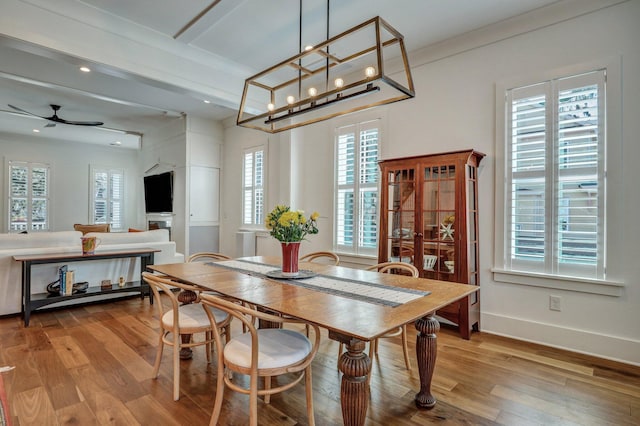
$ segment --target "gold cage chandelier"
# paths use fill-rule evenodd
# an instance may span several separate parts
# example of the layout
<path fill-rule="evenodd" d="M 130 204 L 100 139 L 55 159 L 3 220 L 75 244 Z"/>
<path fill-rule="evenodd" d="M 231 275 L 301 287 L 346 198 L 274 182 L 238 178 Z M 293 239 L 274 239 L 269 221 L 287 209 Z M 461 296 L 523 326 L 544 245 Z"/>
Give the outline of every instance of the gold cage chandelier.
<path fill-rule="evenodd" d="M 415 97 L 415 93 L 403 37 L 400 33 L 378 16 L 364 22 L 329 39 L 329 2 L 327 2 L 327 40 L 314 46 L 300 47 L 301 52 L 247 79 L 245 83 L 237 120 L 237 125 L 271 133 L 275 133 L 303 126 L 346 114 Z M 302 7 L 300 17 L 300 32 L 302 25 Z"/>

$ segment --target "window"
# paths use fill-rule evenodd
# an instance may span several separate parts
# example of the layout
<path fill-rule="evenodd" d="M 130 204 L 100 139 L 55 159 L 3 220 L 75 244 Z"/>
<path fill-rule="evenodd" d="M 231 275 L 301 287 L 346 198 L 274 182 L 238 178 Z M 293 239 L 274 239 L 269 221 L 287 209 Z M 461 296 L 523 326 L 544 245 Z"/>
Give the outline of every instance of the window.
<path fill-rule="evenodd" d="M 265 219 L 264 215 L 265 197 L 265 151 L 263 146 L 245 149 L 243 160 L 243 225 L 263 225 Z"/>
<path fill-rule="evenodd" d="M 377 251 L 378 229 L 377 219 L 378 215 L 378 193 L 379 171 L 378 167 L 379 119 L 354 125 L 350 125 L 336 129 L 336 186 L 335 241 L 336 251 L 347 253 L 363 255 L 375 255 Z"/>
<path fill-rule="evenodd" d="M 8 193 L 9 219 L 9 231 L 29 231 L 48 231 L 50 226 L 49 218 L 50 200 L 50 166 L 46 164 L 14 161 L 9 161 L 9 189 Z"/>
<path fill-rule="evenodd" d="M 600 280 L 605 280 L 606 222 L 605 200 L 607 179 L 605 157 L 607 147 L 605 134 L 606 114 L 606 70 L 599 70 L 506 90 L 505 185 L 504 269 L 508 270 Z"/>
<path fill-rule="evenodd" d="M 93 167 L 91 173 L 91 202 L 90 211 L 92 215 L 91 222 L 97 224 L 110 224 L 112 230 L 119 230 L 124 228 L 124 171 L 120 169 Z"/>

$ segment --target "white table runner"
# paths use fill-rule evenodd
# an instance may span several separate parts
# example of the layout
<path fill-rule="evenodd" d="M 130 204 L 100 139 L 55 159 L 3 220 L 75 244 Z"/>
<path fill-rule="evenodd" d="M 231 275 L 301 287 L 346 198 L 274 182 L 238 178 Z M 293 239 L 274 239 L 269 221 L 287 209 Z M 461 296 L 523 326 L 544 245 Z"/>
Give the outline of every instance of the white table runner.
<path fill-rule="evenodd" d="M 310 289 L 373 303 L 396 307 L 422 297 L 427 296 L 430 292 L 349 279 L 318 274 L 312 277 L 301 279 L 277 279 L 277 281 Z M 267 273 L 277 268 L 272 265 L 240 260 L 227 260 L 229 261 L 207 262 L 213 266 L 219 266 L 251 275 L 271 279 L 276 278 L 267 277 Z"/>

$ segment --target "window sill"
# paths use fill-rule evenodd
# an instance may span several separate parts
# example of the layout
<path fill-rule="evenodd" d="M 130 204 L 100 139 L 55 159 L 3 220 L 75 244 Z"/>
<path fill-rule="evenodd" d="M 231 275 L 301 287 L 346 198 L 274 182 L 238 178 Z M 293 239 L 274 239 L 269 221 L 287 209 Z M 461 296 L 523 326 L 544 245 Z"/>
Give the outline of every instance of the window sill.
<path fill-rule="evenodd" d="M 248 225 L 244 225 L 243 227 L 238 228 L 238 232 L 248 232 L 265 233 L 265 231 L 268 235 L 269 231 L 264 228 L 264 226 L 256 225 L 252 226 Z"/>
<path fill-rule="evenodd" d="M 574 277 L 541 274 L 492 268 L 494 281 L 515 284 L 525 285 L 563 290 L 604 295 L 609 296 L 621 297 L 624 284 L 616 282 L 601 280 L 585 279 Z"/>

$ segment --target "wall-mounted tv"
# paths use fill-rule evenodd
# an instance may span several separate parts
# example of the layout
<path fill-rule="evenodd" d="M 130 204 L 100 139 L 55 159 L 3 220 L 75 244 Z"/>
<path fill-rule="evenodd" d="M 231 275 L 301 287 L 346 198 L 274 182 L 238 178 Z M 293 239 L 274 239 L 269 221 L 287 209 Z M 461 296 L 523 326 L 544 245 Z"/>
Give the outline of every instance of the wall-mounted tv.
<path fill-rule="evenodd" d="M 173 212 L 173 171 L 155 175 L 145 176 L 144 179 L 145 209 L 146 213 L 169 213 Z"/>

